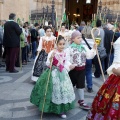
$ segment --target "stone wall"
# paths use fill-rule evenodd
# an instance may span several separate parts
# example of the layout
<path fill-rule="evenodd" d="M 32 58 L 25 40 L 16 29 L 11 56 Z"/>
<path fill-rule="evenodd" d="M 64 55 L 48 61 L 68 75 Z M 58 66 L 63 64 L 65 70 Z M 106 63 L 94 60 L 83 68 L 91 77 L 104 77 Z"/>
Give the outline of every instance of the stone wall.
<path fill-rule="evenodd" d="M 24 21 L 26 21 L 29 19 L 29 15 L 32 13 L 30 12 L 31 10 L 42 9 L 44 5 L 45 8 L 47 5 L 51 7 L 52 3 L 52 0 L 38 0 L 38 4 L 37 5 L 37 0 L 0 0 L 0 20 L 8 20 L 8 18 L 9 14 L 13 12 L 14 13 L 16 13 L 17 17 L 22 18 L 24 18 Z M 116 11 L 120 11 L 120 0 L 102 0 L 103 6 L 107 6 L 110 10 Z M 58 21 L 60 24 L 62 16 L 62 15 L 64 11 L 65 5 L 65 0 L 55 0 L 55 8 L 57 12 Z"/>
<path fill-rule="evenodd" d="M 107 8 L 109 8 L 111 10 L 116 11 L 120 11 L 120 0 L 102 0 L 102 2 L 103 6 L 107 6 Z"/>
<path fill-rule="evenodd" d="M 17 16 L 18 17 L 22 19 L 24 19 L 24 21 L 27 21 L 29 19 L 30 9 L 30 1 L 28 0 L 1 0 L 4 2 L 1 3 L 0 1 L 0 20 L 8 20 L 8 17 L 10 13 L 15 13 Z"/>

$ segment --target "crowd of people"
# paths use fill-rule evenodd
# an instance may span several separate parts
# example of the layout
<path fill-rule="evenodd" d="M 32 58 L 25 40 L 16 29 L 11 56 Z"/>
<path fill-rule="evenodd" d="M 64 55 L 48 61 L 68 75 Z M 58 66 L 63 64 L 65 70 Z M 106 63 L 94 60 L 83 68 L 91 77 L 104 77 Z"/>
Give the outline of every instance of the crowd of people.
<path fill-rule="evenodd" d="M 31 62 L 33 58 L 34 62 L 32 70 L 31 80 L 35 81 L 36 83 L 31 93 L 30 102 L 37 106 L 41 112 L 44 105 L 44 112 L 59 114 L 62 118 L 66 118 L 66 112 L 74 107 L 75 98 L 74 87 L 76 87 L 79 98 L 78 100 L 78 104 L 82 110 L 83 109 L 90 110 L 87 116 L 87 119 L 92 120 L 102 120 L 113 119 L 117 120 L 119 111 L 119 104 L 120 100 L 115 97 L 120 96 L 119 89 L 119 82 L 120 76 L 119 69 L 120 49 L 119 51 L 120 39 L 119 41 L 120 33 L 120 24 L 116 29 L 111 23 L 107 23 L 103 25 L 101 20 L 96 20 L 96 26 L 97 30 L 93 32 L 95 37 L 100 40 L 99 44 L 96 44 L 92 37 L 91 32 L 92 28 L 91 21 L 87 21 L 87 25 L 83 20 L 80 25 L 80 26 L 76 23 L 71 25 L 70 31 L 67 27 L 65 23 L 63 23 L 58 31 L 53 28 L 51 22 L 49 22 L 48 26 L 39 25 L 38 23 L 32 24 L 27 23 L 29 22 L 21 23 L 23 22 L 15 23 L 16 15 L 12 13 L 9 16 L 9 20 L 0 26 L 0 56 L 5 59 L 6 67 L 6 71 L 11 73 L 15 73 L 20 72 L 15 69 L 15 67 L 20 67 L 23 65 L 27 65 L 27 62 Z M 109 74 L 110 76 L 100 89 L 97 94 L 93 102 L 92 107 L 88 106 L 84 101 L 85 100 L 84 96 L 85 80 L 87 85 L 86 86 L 89 93 L 93 92 L 93 86 L 92 77 L 96 78 L 100 78 L 101 72 L 98 58 L 96 54 L 96 48 L 98 51 L 104 74 Z M 89 40 L 93 42 L 92 47 L 89 43 Z M 92 74 L 92 68 L 94 66 L 95 70 Z M 5 67 L 5 66 L 0 63 L 0 67 Z M 46 102 L 44 103 L 44 95 L 46 98 Z M 108 105 L 103 103 L 107 101 Z M 111 83 L 113 79 L 115 82 Z M 112 93 L 112 89 L 114 90 Z M 47 87 L 47 94 L 46 92 Z M 111 112 L 114 111 L 114 113 Z"/>

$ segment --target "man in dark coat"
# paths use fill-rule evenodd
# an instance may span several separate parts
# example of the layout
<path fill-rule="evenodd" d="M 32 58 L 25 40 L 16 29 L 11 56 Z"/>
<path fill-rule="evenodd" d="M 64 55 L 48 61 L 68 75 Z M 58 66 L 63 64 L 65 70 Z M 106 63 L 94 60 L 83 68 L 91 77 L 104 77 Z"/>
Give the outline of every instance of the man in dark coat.
<path fill-rule="evenodd" d="M 31 36 L 32 50 L 32 58 L 35 59 L 37 50 L 37 43 L 39 36 L 38 31 L 39 25 L 40 24 L 36 23 L 35 22 L 34 27 L 35 28 L 31 29 Z"/>
<path fill-rule="evenodd" d="M 105 72 L 112 63 L 114 58 L 114 50 L 112 45 L 111 47 L 111 42 L 115 42 L 120 36 L 120 34 L 116 32 L 115 31 L 115 35 L 113 31 L 114 26 L 109 23 L 108 22 L 107 27 L 109 29 L 104 29 L 105 33 L 104 43 L 104 47 L 106 48 L 107 57 L 105 59 Z"/>
<path fill-rule="evenodd" d="M 4 31 L 3 44 L 6 49 L 6 71 L 10 71 L 8 72 L 13 73 L 19 72 L 16 70 L 15 69 L 15 65 L 16 59 L 18 55 L 20 44 L 20 35 L 22 32 L 22 30 L 16 22 L 14 21 L 16 16 L 14 13 L 11 13 L 9 16 L 9 20 L 5 23 L 4 27 Z"/>
<path fill-rule="evenodd" d="M 106 50 L 107 56 L 105 59 L 105 72 L 112 63 L 114 54 L 113 53 L 113 49 L 112 47 L 111 56 L 110 55 L 111 43 L 113 38 L 113 34 L 114 34 L 113 30 L 112 30 L 114 26 L 110 24 L 109 23 L 106 27 L 108 28 L 104 28 L 105 35 L 104 40 L 104 46 Z M 109 59 L 110 56 L 110 61 Z"/>

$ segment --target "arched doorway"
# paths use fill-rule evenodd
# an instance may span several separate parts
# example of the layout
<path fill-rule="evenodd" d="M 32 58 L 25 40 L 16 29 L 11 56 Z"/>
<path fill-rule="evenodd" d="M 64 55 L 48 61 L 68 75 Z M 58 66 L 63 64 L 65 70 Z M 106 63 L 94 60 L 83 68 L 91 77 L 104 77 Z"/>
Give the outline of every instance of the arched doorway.
<path fill-rule="evenodd" d="M 71 0 L 73 1 L 69 0 L 66 0 L 66 13 L 69 19 L 70 23 L 73 23 L 71 22 L 76 21 L 79 25 L 81 21 L 84 20 L 84 21 L 91 20 L 92 18 L 92 14 L 96 14 L 97 12 L 97 8 L 98 0 Z"/>

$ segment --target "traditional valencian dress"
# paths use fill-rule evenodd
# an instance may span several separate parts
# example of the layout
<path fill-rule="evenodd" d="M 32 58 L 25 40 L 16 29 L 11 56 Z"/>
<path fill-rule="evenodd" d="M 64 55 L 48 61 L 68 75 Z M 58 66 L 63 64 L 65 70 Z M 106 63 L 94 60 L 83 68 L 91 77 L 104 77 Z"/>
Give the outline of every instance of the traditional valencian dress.
<path fill-rule="evenodd" d="M 66 53 L 64 52 L 60 52 L 56 51 L 53 60 L 51 73 L 49 68 L 44 71 L 37 81 L 36 84 L 33 89 L 31 94 L 30 99 L 31 103 L 35 104 L 39 108 L 40 112 L 42 109 L 45 93 L 46 88 L 46 84 L 48 80 L 48 75 L 50 71 L 50 76 L 48 88 L 47 92 L 45 105 L 44 110 L 44 112 L 50 113 L 54 113 L 59 114 L 66 112 L 71 109 L 74 108 L 74 104 L 75 96 L 73 87 L 67 71 L 69 68 L 70 63 L 66 61 Z M 53 52 L 54 51 L 51 51 L 48 56 L 46 64 L 49 66 L 50 66 L 50 58 Z"/>
<path fill-rule="evenodd" d="M 52 36 L 50 37 L 44 36 L 42 37 L 41 37 L 37 51 L 41 51 L 40 52 L 37 56 L 34 63 L 32 71 L 32 75 L 31 79 L 34 81 L 38 81 L 37 80 L 43 71 L 47 68 L 46 63 L 47 57 L 49 52 L 50 52 L 54 49 L 55 45 L 55 43 L 56 37 Z"/>
<path fill-rule="evenodd" d="M 92 104 L 91 110 L 89 112 L 87 116 L 87 120 L 120 120 L 120 76 L 115 75 L 112 71 L 113 68 L 120 68 L 120 38 L 118 38 L 116 42 L 114 44 L 114 48 L 115 52 L 114 55 L 114 59 L 113 64 L 109 67 L 107 71 L 109 75 L 110 75 L 106 81 L 99 90 Z"/>

